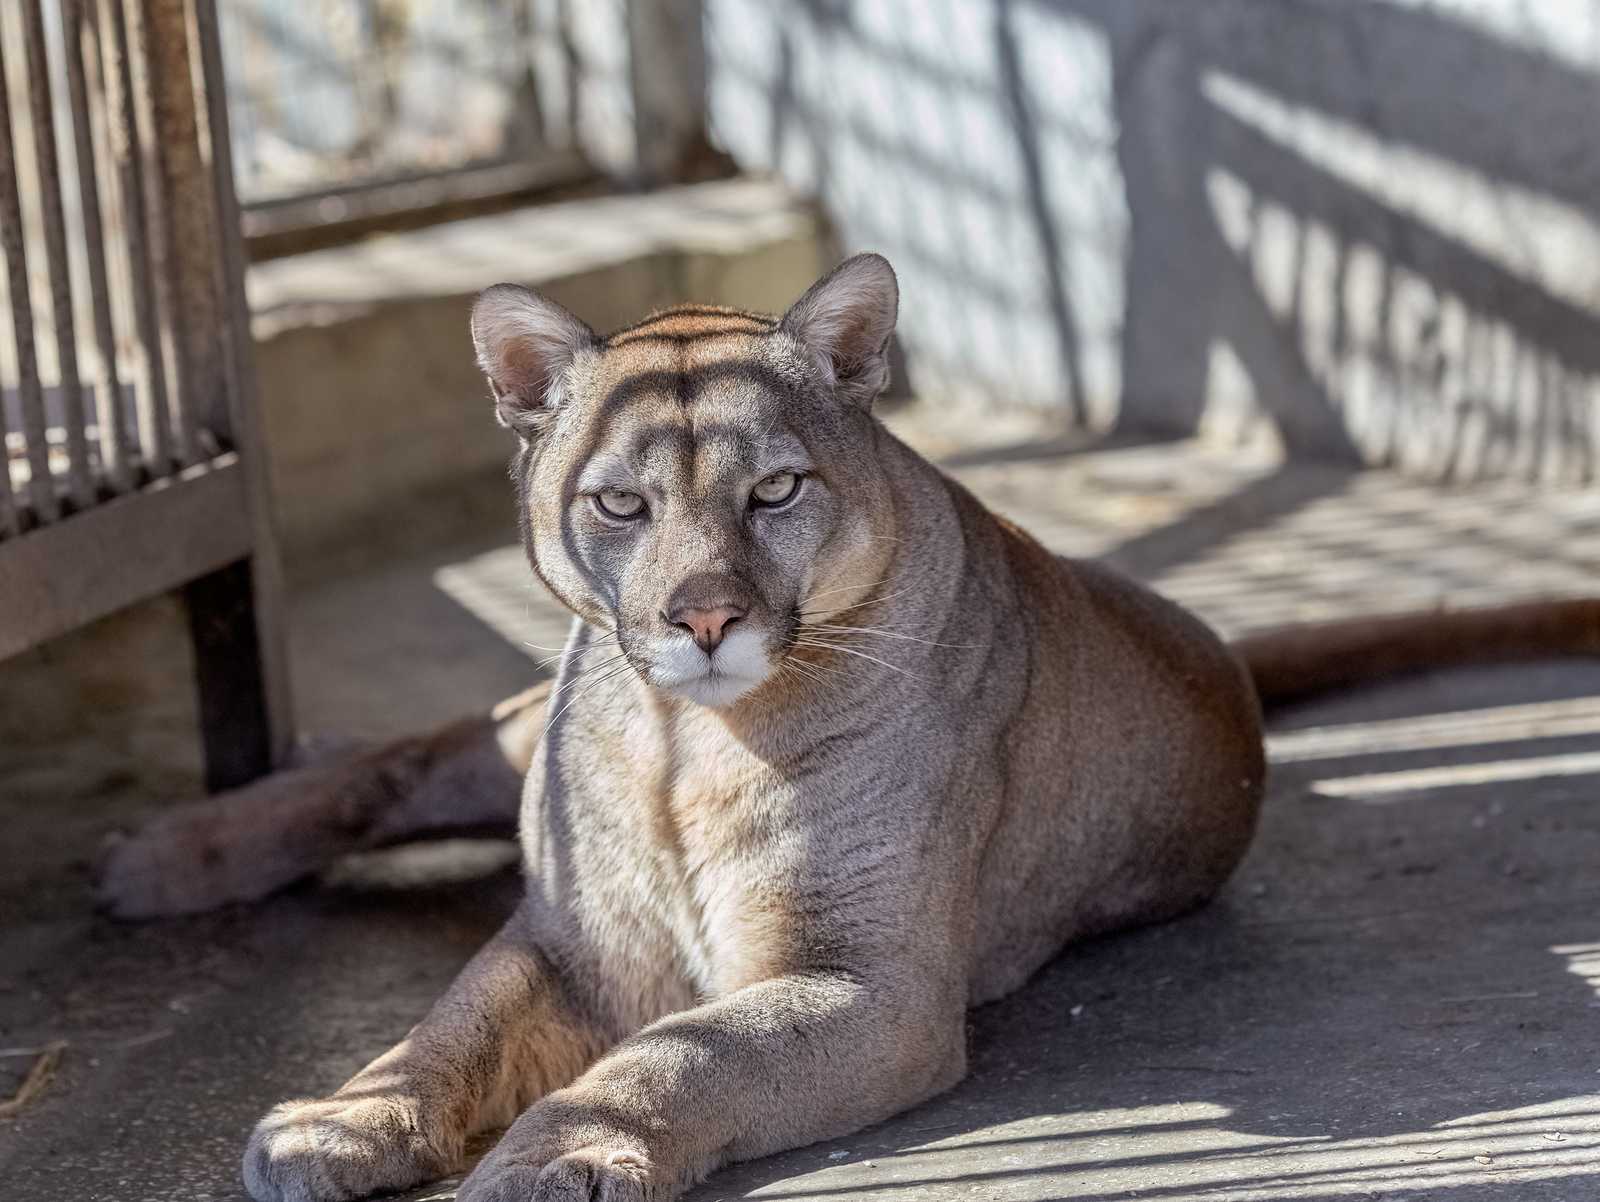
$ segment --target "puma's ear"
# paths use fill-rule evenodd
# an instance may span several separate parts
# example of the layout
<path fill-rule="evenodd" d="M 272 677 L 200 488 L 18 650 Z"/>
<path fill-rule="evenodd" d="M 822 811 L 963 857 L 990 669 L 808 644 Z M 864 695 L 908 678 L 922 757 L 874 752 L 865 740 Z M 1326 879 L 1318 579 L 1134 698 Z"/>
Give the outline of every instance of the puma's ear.
<path fill-rule="evenodd" d="M 589 327 L 553 301 L 518 285 L 501 283 L 484 290 L 473 307 L 471 326 L 478 362 L 489 378 L 500 422 L 526 439 L 534 435 L 542 421 L 559 406 L 561 374 L 582 349 L 599 346 L 597 337 Z"/>
<path fill-rule="evenodd" d="M 890 384 L 888 345 L 895 327 L 898 305 L 898 286 L 892 267 L 883 256 L 866 252 L 847 259 L 811 287 L 782 318 L 778 328 L 802 343 L 826 381 L 832 383 L 838 395 L 866 409 Z"/>

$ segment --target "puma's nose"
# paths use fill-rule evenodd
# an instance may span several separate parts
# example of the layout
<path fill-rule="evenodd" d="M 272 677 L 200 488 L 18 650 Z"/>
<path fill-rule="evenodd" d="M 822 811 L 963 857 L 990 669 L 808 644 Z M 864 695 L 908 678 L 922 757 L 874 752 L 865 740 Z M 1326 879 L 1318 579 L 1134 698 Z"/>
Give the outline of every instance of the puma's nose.
<path fill-rule="evenodd" d="M 746 612 L 743 608 L 732 605 L 722 605 L 710 608 L 677 607 L 667 615 L 668 621 L 673 625 L 690 633 L 699 647 L 708 654 L 713 653 L 723 640 L 728 627 L 741 618 Z"/>

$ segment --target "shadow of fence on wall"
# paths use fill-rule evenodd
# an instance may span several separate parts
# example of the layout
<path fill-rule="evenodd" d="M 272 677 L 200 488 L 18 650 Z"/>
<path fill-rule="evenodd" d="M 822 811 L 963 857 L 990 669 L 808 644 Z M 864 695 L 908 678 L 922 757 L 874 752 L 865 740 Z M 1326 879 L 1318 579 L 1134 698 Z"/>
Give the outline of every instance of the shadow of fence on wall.
<path fill-rule="evenodd" d="M 1146 440 L 1193 434 L 1209 402 L 1230 391 L 1267 412 L 1294 456 L 1391 466 L 1434 480 L 1504 477 L 1579 483 L 1593 479 L 1600 395 L 1600 64 L 1588 70 L 1576 45 L 1546 52 L 1491 33 L 1483 4 L 1473 25 L 1443 4 L 1332 0 L 930 0 L 904 7 L 815 0 L 770 7 L 747 0 L 708 2 L 715 128 L 747 168 L 770 169 L 825 202 L 847 247 L 887 252 L 904 278 L 903 334 L 916 387 L 933 399 L 1060 407 L 1070 422 Z"/>
<path fill-rule="evenodd" d="M 1222 343 L 1236 355 L 1292 454 L 1323 459 L 1360 459 L 1436 479 L 1508 476 L 1574 483 L 1592 482 L 1600 411 L 1600 135 L 1591 116 L 1600 109 L 1600 76 L 1430 12 L 1380 3 L 1329 4 L 1310 0 L 1226 0 L 1175 6 L 1137 0 L 1040 0 L 1040 8 L 1091 21 L 1106 32 L 1112 52 L 1120 160 L 1130 214 L 1120 430 L 1129 435 L 1181 437 L 1198 427 L 1214 356 Z"/>

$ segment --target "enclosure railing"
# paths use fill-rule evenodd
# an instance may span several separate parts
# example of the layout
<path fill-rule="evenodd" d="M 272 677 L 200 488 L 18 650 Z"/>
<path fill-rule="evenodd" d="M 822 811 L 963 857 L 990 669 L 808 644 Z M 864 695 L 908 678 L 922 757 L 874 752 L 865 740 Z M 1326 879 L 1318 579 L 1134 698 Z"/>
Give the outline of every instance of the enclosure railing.
<path fill-rule="evenodd" d="M 0 227 L 9 340 L 0 337 L 1 424 L 7 469 L 0 473 L 0 659 L 148 597 L 181 587 L 190 605 L 210 782 L 228 785 L 266 770 L 291 735 L 278 625 L 278 565 L 264 470 L 254 444 L 251 350 L 214 0 L 8 0 L 0 10 Z"/>

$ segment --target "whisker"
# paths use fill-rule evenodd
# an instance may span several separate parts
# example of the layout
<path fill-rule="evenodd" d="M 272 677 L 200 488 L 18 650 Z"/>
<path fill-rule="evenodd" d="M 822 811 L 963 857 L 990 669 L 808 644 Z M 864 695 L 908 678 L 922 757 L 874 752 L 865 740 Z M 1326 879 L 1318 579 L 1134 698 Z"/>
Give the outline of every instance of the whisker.
<path fill-rule="evenodd" d="M 596 686 L 631 669 L 631 664 L 626 663 L 612 669 L 597 679 L 590 680 L 547 721 L 540 741 L 547 735 L 557 719 L 568 709 Z M 626 659 L 625 655 L 619 655 L 592 669 L 585 670 L 575 681 L 590 672 L 614 663 L 619 659 Z"/>
<path fill-rule="evenodd" d="M 626 674 L 618 673 L 614 674 L 618 679 L 612 688 L 605 696 L 604 701 L 608 703 L 615 697 L 619 689 L 626 685 L 628 679 Z"/>
<path fill-rule="evenodd" d="M 573 687 L 598 672 L 602 671 L 626 658 L 625 652 L 608 657 L 596 663 L 586 665 L 571 674 L 564 683 L 568 688 Z"/>
<path fill-rule="evenodd" d="M 879 664 L 897 672 L 910 676 L 915 679 L 925 679 L 925 678 L 880 658 L 840 645 L 815 641 L 801 640 L 796 640 L 794 646 L 806 646 L 837 651 L 856 656 Z"/>
<path fill-rule="evenodd" d="M 930 646 L 957 649 L 976 649 L 982 645 L 972 644 L 948 644 L 919 638 L 897 632 L 873 628 L 814 623 L 806 625 L 803 629 L 826 631 L 842 633 L 854 633 L 871 634 L 915 642 Z"/>
<path fill-rule="evenodd" d="M 828 683 L 818 670 L 837 671 L 836 669 L 827 669 L 822 665 L 809 664 L 793 656 L 784 656 L 785 662 L 782 666 L 784 670 L 792 672 L 816 683 L 825 685 Z"/>
<path fill-rule="evenodd" d="M 886 582 L 886 579 L 864 585 L 852 585 L 809 595 L 798 603 L 803 605 L 817 598 L 855 589 L 876 587 L 881 584 Z"/>
<path fill-rule="evenodd" d="M 869 605 L 880 604 L 888 601 L 912 591 L 910 587 L 882 597 L 855 603 L 838 612 L 839 614 L 848 613 L 854 609 L 863 608 Z M 797 611 L 798 615 L 803 618 L 808 617 L 812 613 L 821 611 Z"/>
<path fill-rule="evenodd" d="M 606 679 L 616 672 L 623 670 L 630 665 L 622 664 L 606 665 L 585 676 L 581 681 L 581 687 L 576 696 L 581 696 L 582 692 Z M 579 680 L 574 680 L 573 685 L 580 684 Z"/>
<path fill-rule="evenodd" d="M 620 646 L 620 640 L 614 636 L 585 645 L 581 650 L 588 650 L 594 648 L 609 646 Z M 541 668 L 561 658 L 565 653 L 565 648 L 562 648 L 554 655 L 538 660 L 536 666 Z M 545 650 L 551 649 L 525 643 L 524 646 Z"/>
<path fill-rule="evenodd" d="M 575 680 L 580 678 L 584 675 L 608 664 L 613 663 L 624 656 L 626 652 L 619 652 L 618 654 L 609 656 L 597 663 L 589 664 L 579 668 L 572 678 Z"/>
<path fill-rule="evenodd" d="M 530 649 L 550 651 L 560 654 L 566 650 L 565 646 L 559 647 L 551 647 L 534 644 L 524 641 L 521 645 Z M 617 642 L 617 636 L 612 633 L 597 641 L 585 646 L 599 646 Z"/>
<path fill-rule="evenodd" d="M 754 693 L 742 695 L 739 699 L 742 704 L 756 706 L 762 713 L 770 713 L 774 706 L 774 700 L 770 698 L 760 700 L 758 688 Z"/>
<path fill-rule="evenodd" d="M 582 668 L 569 679 L 568 684 L 575 684 L 595 672 L 615 663 L 620 659 L 624 659 L 625 655 L 619 654 L 597 664 Z M 574 702 L 581 697 L 586 688 L 570 700 L 559 710 L 547 719 L 544 730 L 540 737 L 541 741 L 550 728 L 551 724 Z M 528 724 L 532 722 L 540 711 L 529 714 L 520 730 L 525 731 Z M 542 709 L 548 712 L 549 700 Z"/>

